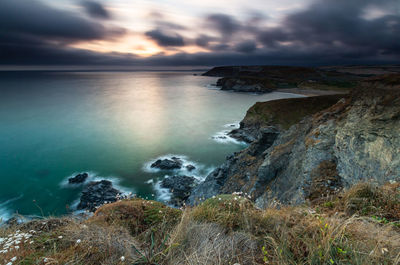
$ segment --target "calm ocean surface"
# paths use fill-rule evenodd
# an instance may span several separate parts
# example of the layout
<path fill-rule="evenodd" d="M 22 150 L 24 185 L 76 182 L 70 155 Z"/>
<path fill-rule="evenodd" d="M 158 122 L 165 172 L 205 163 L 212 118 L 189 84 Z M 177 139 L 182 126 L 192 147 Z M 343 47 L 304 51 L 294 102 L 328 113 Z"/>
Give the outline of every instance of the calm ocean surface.
<path fill-rule="evenodd" d="M 187 72 L 0 72 L 0 217 L 8 218 L 15 212 L 25 215 L 58 215 L 68 213 L 79 197 L 82 187 L 69 187 L 64 183 L 68 177 L 78 172 L 90 172 L 95 177 L 114 180 L 115 185 L 126 191 L 130 191 L 144 197 L 160 199 L 160 195 L 149 181 L 163 178 L 167 172 L 152 172 L 146 169 L 146 164 L 161 156 L 169 154 L 183 155 L 198 167 L 194 174 L 201 178 L 225 160 L 225 156 L 246 146 L 228 140 L 221 142 L 215 141 L 212 136 L 230 128 L 228 124 L 237 123 L 242 119 L 247 109 L 256 102 L 297 96 L 292 94 L 278 93 L 255 95 L 225 92 L 214 89 L 207 85 L 217 82 L 215 78 L 196 76 Z"/>

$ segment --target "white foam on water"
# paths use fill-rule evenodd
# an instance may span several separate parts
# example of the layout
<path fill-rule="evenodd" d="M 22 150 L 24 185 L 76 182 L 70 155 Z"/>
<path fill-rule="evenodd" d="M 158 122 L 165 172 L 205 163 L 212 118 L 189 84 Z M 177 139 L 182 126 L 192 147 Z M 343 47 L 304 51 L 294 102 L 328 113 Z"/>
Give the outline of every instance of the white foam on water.
<path fill-rule="evenodd" d="M 153 184 L 154 182 L 154 180 L 152 179 L 149 180 L 144 183 L 149 184 Z"/>
<path fill-rule="evenodd" d="M 7 200 L 5 202 L 1 202 L 0 205 L 0 224 L 2 224 L 7 221 L 14 216 L 12 210 L 7 207 L 9 204 L 22 198 L 23 196 L 23 194 L 22 194 L 18 196 Z"/>
<path fill-rule="evenodd" d="M 224 128 L 229 128 L 229 130 L 225 129 L 218 132 L 211 136 L 211 139 L 218 143 L 223 144 L 232 144 L 247 145 L 247 143 L 242 141 L 240 141 L 230 136 L 229 134 L 232 130 L 237 129 L 241 126 L 240 125 L 239 122 L 233 122 L 235 123 L 231 123 L 223 125 Z"/>
<path fill-rule="evenodd" d="M 238 140 L 230 136 L 229 134 L 231 130 L 223 130 L 216 133 L 212 136 L 211 135 L 211 139 L 218 143 L 223 144 L 238 144 L 243 145 L 247 143 Z"/>
<path fill-rule="evenodd" d="M 0 207 L 0 225 L 7 221 L 8 220 L 12 217 L 12 214 L 11 210 L 5 207 Z"/>
<path fill-rule="evenodd" d="M 171 197 L 172 194 L 168 188 L 165 188 L 161 187 L 161 184 L 162 180 L 157 180 L 159 181 L 153 182 L 153 188 L 156 194 L 156 199 L 165 203 L 167 203 L 170 201 Z M 167 178 L 170 176 L 166 175 L 165 178 Z"/>
<path fill-rule="evenodd" d="M 236 122 L 225 124 L 224 127 L 229 128 L 233 130 L 233 129 L 237 129 L 240 128 L 240 122 L 237 122 L 236 120 Z"/>
<path fill-rule="evenodd" d="M 167 188 L 163 188 L 161 185 L 162 180 L 158 179 L 154 180 L 155 179 L 151 179 L 145 182 L 147 184 L 151 184 L 154 191 L 156 195 L 156 200 L 161 202 L 168 203 L 171 198 L 172 194 L 172 192 Z M 190 176 L 191 176 L 195 178 L 198 184 L 199 184 L 204 181 L 207 176 L 213 171 L 214 171 L 216 167 L 212 166 L 208 167 L 203 166 L 205 165 L 200 165 L 202 174 L 191 174 L 194 170 L 188 174 L 185 175 Z M 169 175 L 165 175 L 164 178 L 168 178 L 171 176 Z"/>
<path fill-rule="evenodd" d="M 206 88 L 210 90 L 221 90 L 221 88 L 217 86 L 215 85 L 217 84 L 209 84 L 205 86 L 207 87 Z"/>

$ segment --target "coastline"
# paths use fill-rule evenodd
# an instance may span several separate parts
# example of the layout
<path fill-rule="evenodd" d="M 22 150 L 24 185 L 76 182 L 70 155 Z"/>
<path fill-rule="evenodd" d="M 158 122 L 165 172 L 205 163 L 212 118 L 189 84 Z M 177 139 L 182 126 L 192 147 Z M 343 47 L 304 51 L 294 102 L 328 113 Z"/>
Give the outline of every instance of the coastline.
<path fill-rule="evenodd" d="M 308 97 L 317 96 L 329 95 L 344 94 L 348 94 L 348 92 L 346 91 L 325 90 L 310 89 L 290 88 L 286 88 L 282 89 L 278 89 L 273 92 L 277 92 L 288 93 L 303 95 Z"/>

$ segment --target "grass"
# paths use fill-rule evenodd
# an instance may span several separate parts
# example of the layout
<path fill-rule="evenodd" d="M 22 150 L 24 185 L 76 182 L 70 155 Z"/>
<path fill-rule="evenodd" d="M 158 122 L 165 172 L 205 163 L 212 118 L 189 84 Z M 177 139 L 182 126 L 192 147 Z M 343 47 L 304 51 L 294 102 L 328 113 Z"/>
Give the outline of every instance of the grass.
<path fill-rule="evenodd" d="M 328 96 L 322 96 L 302 98 L 284 99 L 265 102 L 258 102 L 249 109 L 243 121 L 244 124 L 261 123 L 260 127 L 273 125 L 277 125 L 284 129 L 286 129 L 302 120 L 306 116 L 314 114 L 331 106 L 338 102 L 342 98 L 345 96 L 341 95 L 330 95 Z"/>
<path fill-rule="evenodd" d="M 0 264 L 5 264 L 15 257 L 13 264 L 186 264 L 358 264 L 400 264 L 400 210 L 400 184 L 391 184 L 376 186 L 365 182 L 337 195 L 327 197 L 322 201 L 315 201 L 309 205 L 271 207 L 263 210 L 257 209 L 245 194 L 220 195 L 209 199 L 196 207 L 179 210 L 170 208 L 158 202 L 135 199 L 121 201 L 103 206 L 88 220 L 73 219 L 72 217 L 37 220 L 25 224 L 0 228 L 0 238 L 7 239 L 19 234 L 30 233 L 31 237 L 26 240 L 22 240 L 6 253 L 0 253 Z M 0 250 L 4 248 L 4 241 L 0 246 Z"/>

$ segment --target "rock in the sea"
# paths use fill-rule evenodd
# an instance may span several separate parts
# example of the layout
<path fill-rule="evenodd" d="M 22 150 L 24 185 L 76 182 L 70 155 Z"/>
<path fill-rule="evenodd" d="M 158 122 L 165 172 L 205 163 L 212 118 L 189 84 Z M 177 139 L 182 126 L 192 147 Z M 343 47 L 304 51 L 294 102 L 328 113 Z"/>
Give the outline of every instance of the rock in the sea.
<path fill-rule="evenodd" d="M 161 187 L 169 189 L 172 193 L 170 203 L 178 207 L 183 205 L 183 201 L 184 203 L 190 195 L 190 194 L 192 190 L 196 184 L 196 180 L 194 177 L 188 176 L 182 176 L 176 175 L 164 179 L 161 183 Z"/>
<path fill-rule="evenodd" d="M 172 157 L 171 159 L 159 159 L 152 164 L 151 163 L 151 168 L 156 168 L 164 170 L 180 169 L 182 166 L 182 160 L 176 157 Z"/>
<path fill-rule="evenodd" d="M 108 202 L 113 202 L 117 201 L 117 196 L 121 196 L 121 192 L 113 187 L 112 182 L 107 180 L 102 180 L 100 181 L 92 182 L 87 185 L 82 192 L 81 199 L 80 197 L 80 202 L 77 208 L 80 210 L 88 210 L 92 212 L 96 211 L 97 207 L 98 207 Z"/>
<path fill-rule="evenodd" d="M 69 178 L 68 181 L 69 184 L 79 184 L 85 182 L 89 175 L 87 174 L 89 173 L 81 173 L 79 174 L 74 177 Z"/>
<path fill-rule="evenodd" d="M 196 169 L 196 167 L 190 164 L 186 166 L 186 169 L 190 172 Z"/>

